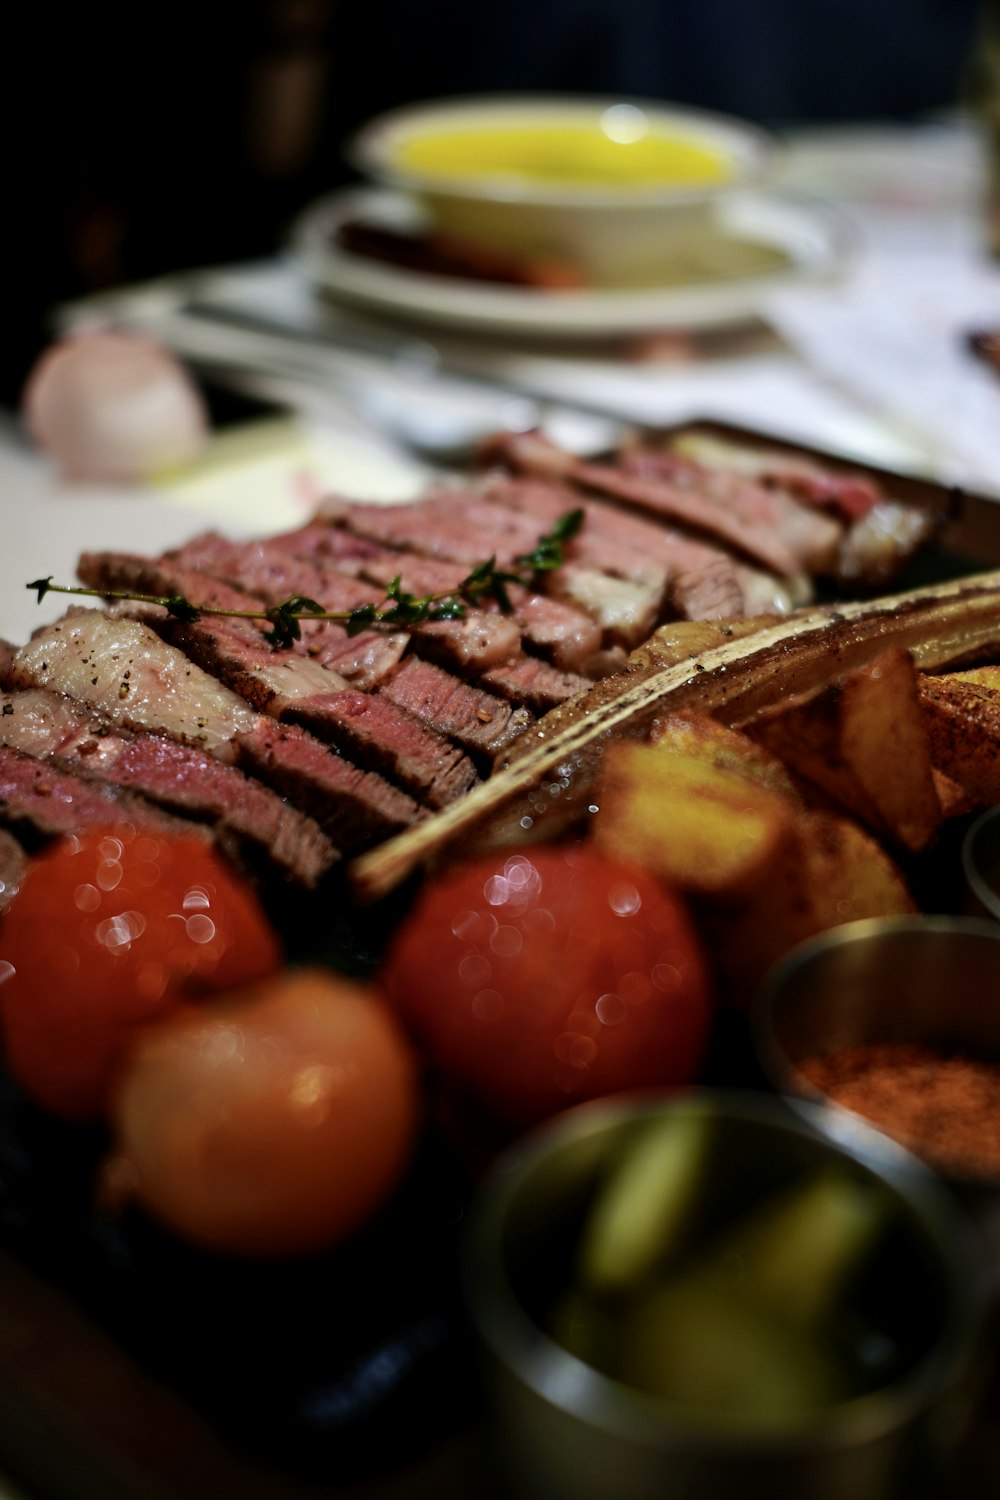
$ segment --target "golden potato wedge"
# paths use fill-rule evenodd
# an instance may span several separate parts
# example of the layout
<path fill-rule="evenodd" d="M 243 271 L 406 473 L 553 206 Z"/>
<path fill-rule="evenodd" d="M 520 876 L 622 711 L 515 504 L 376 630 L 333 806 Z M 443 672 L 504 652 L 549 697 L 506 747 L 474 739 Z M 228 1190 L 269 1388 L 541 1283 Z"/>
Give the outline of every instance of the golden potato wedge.
<path fill-rule="evenodd" d="M 668 715 L 655 721 L 650 733 L 650 742 L 665 750 L 676 751 L 722 770 L 729 771 L 768 788 L 798 805 L 801 800 L 794 781 L 782 761 L 740 731 L 727 727 L 706 714 Z"/>
<path fill-rule="evenodd" d="M 975 806 L 988 806 L 1000 802 L 1000 695 L 980 683 L 971 681 L 968 674 L 948 674 L 941 676 L 920 675 L 918 685 L 919 699 L 928 734 L 931 758 L 934 766 L 962 788 Z"/>
<path fill-rule="evenodd" d="M 934 778 L 930 742 L 917 685 L 917 675 L 909 652 L 892 647 L 867 666 L 850 673 L 817 695 L 781 704 L 761 714 L 745 726 L 748 735 L 780 757 L 795 773 L 812 784 L 836 805 L 903 850 L 917 853 L 932 844 L 944 818 Z"/>
<path fill-rule="evenodd" d="M 832 814 L 810 811 L 797 817 L 794 840 L 748 899 L 732 910 L 706 910 L 702 917 L 725 989 L 733 1001 L 749 1003 L 770 967 L 799 942 L 841 924 L 860 918 L 909 914 L 917 908 L 903 876 L 893 860 L 870 834 L 848 819 Z"/>
<path fill-rule="evenodd" d="M 622 743 L 606 752 L 597 799 L 599 810 L 592 823 L 592 835 L 599 847 L 620 859 L 639 864 L 689 892 L 712 897 L 734 897 L 747 892 L 769 876 L 792 837 L 796 809 L 793 803 L 778 792 L 701 757 L 664 746 Z"/>
<path fill-rule="evenodd" d="M 876 827 L 904 849 L 916 853 L 931 845 L 941 826 L 943 814 L 933 774 L 929 735 L 921 707 L 916 672 L 910 653 L 897 646 L 882 653 L 871 665 L 852 672 L 842 680 L 839 698 L 839 740 L 842 759 L 877 812 Z"/>

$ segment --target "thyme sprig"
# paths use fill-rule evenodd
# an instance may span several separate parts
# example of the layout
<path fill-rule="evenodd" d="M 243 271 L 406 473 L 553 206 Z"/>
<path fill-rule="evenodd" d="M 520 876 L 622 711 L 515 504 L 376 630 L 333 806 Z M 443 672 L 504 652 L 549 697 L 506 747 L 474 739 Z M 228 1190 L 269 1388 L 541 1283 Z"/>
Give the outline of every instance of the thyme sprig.
<path fill-rule="evenodd" d="M 297 594 L 265 610 L 242 610 L 194 605 L 182 594 L 163 596 L 124 590 L 109 590 L 53 583 L 51 576 L 34 580 L 25 586 L 36 592 L 38 604 L 50 593 L 150 604 L 164 608 L 169 616 L 190 623 L 206 615 L 268 621 L 271 627 L 265 638 L 276 648 L 288 647 L 301 638 L 302 619 L 343 623 L 351 638 L 372 627 L 405 628 L 426 622 L 464 619 L 467 608 L 492 599 L 505 614 L 513 611 L 509 590 L 511 585 L 530 586 L 538 574 L 558 569 L 564 561 L 564 545 L 579 531 L 585 512 L 579 508 L 561 516 L 549 532 L 540 537 L 532 550 L 513 559 L 518 572 L 497 567 L 495 555 L 474 567 L 454 590 L 418 596 L 402 588 L 402 575 L 397 575 L 387 584 L 383 604 L 368 602 L 348 611 L 331 611 L 307 596 Z"/>

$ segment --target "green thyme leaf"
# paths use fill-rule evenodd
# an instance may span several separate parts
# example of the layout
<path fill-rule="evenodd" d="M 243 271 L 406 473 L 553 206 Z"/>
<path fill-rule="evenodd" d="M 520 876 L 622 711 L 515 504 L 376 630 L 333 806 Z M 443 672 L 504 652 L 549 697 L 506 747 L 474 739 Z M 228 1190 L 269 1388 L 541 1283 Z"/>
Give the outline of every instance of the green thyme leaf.
<path fill-rule="evenodd" d="M 37 592 L 37 603 L 40 604 L 44 599 L 51 588 L 56 587 L 52 585 L 52 575 L 30 582 L 25 586 Z"/>
<path fill-rule="evenodd" d="M 560 517 L 550 532 L 540 538 L 531 552 L 517 557 L 514 561 L 536 572 L 553 571 L 564 564 L 564 543 L 569 540 L 577 533 L 584 519 L 584 510 L 579 508 Z"/>
<path fill-rule="evenodd" d="M 346 632 L 350 639 L 362 633 L 373 625 L 376 620 L 376 607 L 374 603 L 365 603 L 355 608 L 349 613 L 345 622 Z"/>
<path fill-rule="evenodd" d="M 185 622 L 193 622 L 199 618 L 199 610 L 194 606 L 183 595 L 173 595 L 164 601 L 164 606 L 169 616 Z"/>

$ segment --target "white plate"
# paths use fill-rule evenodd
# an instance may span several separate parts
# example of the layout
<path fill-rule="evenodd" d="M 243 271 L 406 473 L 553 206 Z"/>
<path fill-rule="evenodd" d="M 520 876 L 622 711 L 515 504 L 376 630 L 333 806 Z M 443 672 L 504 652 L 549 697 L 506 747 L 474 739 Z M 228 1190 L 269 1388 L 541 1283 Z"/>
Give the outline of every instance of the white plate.
<path fill-rule="evenodd" d="M 761 315 L 768 293 L 794 285 L 826 283 L 842 276 L 855 246 L 852 224 L 833 205 L 800 194 L 778 190 L 733 193 L 720 200 L 718 215 L 719 248 L 746 239 L 780 252 L 784 263 L 766 273 L 637 290 L 547 291 L 486 284 L 403 269 L 342 251 L 335 242 L 341 224 L 356 217 L 402 231 L 420 228 L 419 208 L 403 195 L 381 189 L 347 189 L 320 200 L 303 214 L 292 231 L 292 248 L 309 280 L 333 297 L 372 310 L 444 327 L 535 336 L 577 338 L 671 329 L 692 330 L 746 321 Z"/>

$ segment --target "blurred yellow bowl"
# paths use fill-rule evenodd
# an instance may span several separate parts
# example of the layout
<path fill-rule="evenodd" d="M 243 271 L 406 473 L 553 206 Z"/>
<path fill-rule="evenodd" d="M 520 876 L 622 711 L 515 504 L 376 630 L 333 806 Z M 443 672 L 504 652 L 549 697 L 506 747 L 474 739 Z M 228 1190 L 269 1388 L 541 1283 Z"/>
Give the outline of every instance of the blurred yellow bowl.
<path fill-rule="evenodd" d="M 642 101 L 525 95 L 435 101 L 396 109 L 364 126 L 347 148 L 350 160 L 365 175 L 418 199 L 431 227 L 469 243 L 515 254 L 526 260 L 571 265 L 592 285 L 656 284 L 660 267 L 675 261 L 679 247 L 716 232 L 713 210 L 721 194 L 762 184 L 773 170 L 777 144 L 768 133 L 749 123 L 712 113 Z"/>

